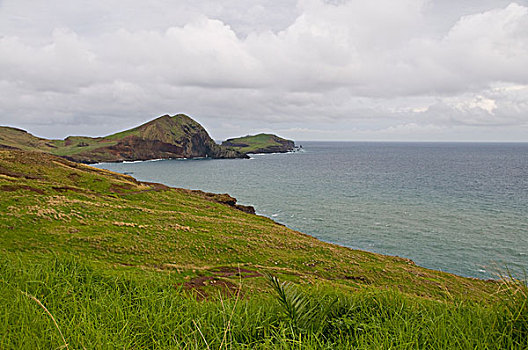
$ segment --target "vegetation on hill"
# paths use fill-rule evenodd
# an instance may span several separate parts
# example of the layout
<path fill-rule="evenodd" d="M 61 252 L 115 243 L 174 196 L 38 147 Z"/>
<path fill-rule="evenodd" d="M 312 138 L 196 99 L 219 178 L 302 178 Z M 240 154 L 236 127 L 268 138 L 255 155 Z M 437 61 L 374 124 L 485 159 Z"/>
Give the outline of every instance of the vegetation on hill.
<path fill-rule="evenodd" d="M 17 128 L 5 127 L 0 126 L 0 149 L 17 149 L 29 151 L 40 151 L 47 152 L 51 153 L 56 147 L 51 140 L 35 137 L 26 131 Z"/>
<path fill-rule="evenodd" d="M 527 346 L 527 287 L 514 281 L 484 281 L 421 268 L 408 259 L 380 255 L 333 245 L 292 230 L 237 206 L 233 197 L 173 188 L 158 184 L 140 182 L 131 177 L 88 166 L 43 153 L 0 149 L 0 320 L 0 348 L 193 348 L 452 348 L 522 348 Z"/>
<path fill-rule="evenodd" d="M 107 136 L 95 138 L 80 136 L 70 136 L 63 140 L 49 140 L 36 137 L 22 130 L 8 127 L 0 127 L 0 147 L 50 153 L 78 162 L 90 163 L 140 160 L 167 158 L 195 158 L 200 157 L 223 158 L 243 158 L 247 156 L 234 149 L 228 149 L 216 144 L 201 125 L 186 115 L 179 114 L 174 116 L 165 115 L 132 129 Z"/>
<path fill-rule="evenodd" d="M 223 142 L 222 146 L 234 149 L 246 154 L 267 153 L 282 153 L 294 150 L 295 146 L 294 141 L 288 140 L 285 139 L 272 134 L 266 134 L 262 133 L 255 135 L 250 135 L 242 137 L 229 139 Z"/>

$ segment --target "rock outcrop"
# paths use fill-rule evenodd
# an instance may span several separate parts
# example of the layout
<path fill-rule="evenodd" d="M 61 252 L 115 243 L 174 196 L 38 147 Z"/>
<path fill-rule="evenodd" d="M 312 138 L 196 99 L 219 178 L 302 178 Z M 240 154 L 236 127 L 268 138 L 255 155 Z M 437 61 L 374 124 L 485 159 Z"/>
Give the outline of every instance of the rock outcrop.
<path fill-rule="evenodd" d="M 206 199 L 222 204 L 226 205 L 247 213 L 251 214 L 255 214 L 255 207 L 251 206 L 242 205 L 237 203 L 237 199 L 233 197 L 226 193 L 222 194 L 212 193 L 206 192 L 199 190 L 193 190 L 179 189 L 185 192 L 194 194 Z"/>

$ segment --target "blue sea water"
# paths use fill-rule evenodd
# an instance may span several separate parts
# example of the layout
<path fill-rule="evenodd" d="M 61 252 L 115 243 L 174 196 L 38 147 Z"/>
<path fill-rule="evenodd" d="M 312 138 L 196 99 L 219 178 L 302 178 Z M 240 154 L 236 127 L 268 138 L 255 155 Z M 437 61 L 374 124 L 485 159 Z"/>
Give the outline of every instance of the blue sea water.
<path fill-rule="evenodd" d="M 129 173 L 139 180 L 163 183 L 172 186 L 229 194 L 237 198 L 241 204 L 253 205 L 259 214 L 267 216 L 289 227 L 314 236 L 322 240 L 369 251 L 409 258 L 422 266 L 467 276 L 483 278 L 496 277 L 496 272 L 508 268 L 517 275 L 528 269 L 528 143 L 417 143 L 297 142 L 303 145 L 303 152 L 283 154 L 253 155 L 251 160 L 167 160 L 127 163 L 108 163 L 95 166 L 123 173 Z"/>

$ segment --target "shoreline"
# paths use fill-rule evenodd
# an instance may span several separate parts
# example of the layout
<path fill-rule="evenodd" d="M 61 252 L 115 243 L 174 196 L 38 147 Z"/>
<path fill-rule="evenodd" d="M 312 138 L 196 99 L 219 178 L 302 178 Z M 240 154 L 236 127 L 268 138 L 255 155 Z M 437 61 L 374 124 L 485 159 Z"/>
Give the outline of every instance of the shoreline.
<path fill-rule="evenodd" d="M 300 231 L 297 229 L 289 226 L 276 220 L 276 216 L 269 215 L 256 211 L 252 204 L 239 204 L 238 199 L 227 193 L 220 193 L 204 191 L 200 189 L 189 189 L 180 187 L 176 187 L 157 182 L 153 182 L 141 181 L 137 179 L 129 173 L 121 173 L 109 170 L 103 168 L 105 171 L 109 171 L 121 175 L 130 176 L 140 183 L 164 186 L 169 188 L 186 192 L 199 193 L 212 201 L 238 209 L 237 206 L 241 206 L 247 208 L 253 208 L 254 212 L 250 214 L 265 218 L 272 221 L 277 225 L 282 226 L 311 238 L 330 245 L 355 251 L 378 255 L 378 256 L 395 258 L 404 260 L 412 264 L 428 270 L 459 277 L 482 281 L 497 281 L 501 278 L 498 274 L 496 278 L 482 278 L 468 275 L 460 274 L 424 266 L 417 264 L 413 259 L 403 256 L 384 253 L 374 251 L 346 245 L 338 242 L 321 239 L 311 234 Z M 224 202 L 213 199 L 220 196 L 226 196 L 235 201 L 233 204 L 228 204 Z M 140 161 L 137 163 L 144 162 L 150 162 L 148 161 Z M 170 159 L 174 161 L 179 159 Z M 100 170 L 101 168 L 93 167 Z"/>
<path fill-rule="evenodd" d="M 229 193 L 246 203 L 255 204 L 259 212 L 291 227 L 329 242 L 389 255 L 409 257 L 423 266 L 479 279 L 497 278 L 497 273 L 506 270 L 506 265 L 519 278 L 528 261 L 524 254 L 526 242 L 522 236 L 526 215 L 526 195 L 510 186 L 526 186 L 526 180 L 518 176 L 511 178 L 508 174 L 521 175 L 527 164 L 523 155 L 526 149 L 524 145 L 456 146 L 434 146 L 424 149 L 419 145 L 395 146 L 386 145 L 326 144 L 305 144 L 307 152 L 297 156 L 263 155 L 253 157 L 253 162 L 207 162 L 187 163 L 169 162 L 133 165 L 106 165 L 102 166 L 120 172 L 134 172 L 134 176 L 179 187 L 205 190 L 209 192 Z M 389 172 L 384 167 L 389 155 L 394 158 L 388 162 Z M 451 164 L 453 168 L 449 172 L 443 164 Z M 325 181 L 322 175 L 329 176 L 327 183 L 319 181 Z M 438 155 L 438 161 L 430 158 Z M 481 241 L 479 237 L 490 238 Z M 492 167 L 488 172 L 488 162 Z"/>

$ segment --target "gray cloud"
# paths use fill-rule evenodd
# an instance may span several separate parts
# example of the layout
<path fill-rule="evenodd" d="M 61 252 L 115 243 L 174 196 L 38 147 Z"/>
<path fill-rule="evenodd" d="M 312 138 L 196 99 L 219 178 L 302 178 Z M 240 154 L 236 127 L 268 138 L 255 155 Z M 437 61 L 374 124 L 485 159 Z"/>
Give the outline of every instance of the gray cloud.
<path fill-rule="evenodd" d="M 284 136 L 302 139 L 374 139 L 493 140 L 528 140 L 528 4 L 499 1 L 446 2 L 452 6 L 424 0 L 323 1 L 319 0 L 282 1 L 176 2 L 160 0 L 148 3 L 133 0 L 125 10 L 115 1 L 97 3 L 11 0 L 0 3 L 0 124 L 23 127 L 42 136 L 61 137 L 74 133 L 101 135 L 139 124 L 161 114 L 185 112 L 200 120 L 217 139 L 260 130 L 281 131 Z"/>

